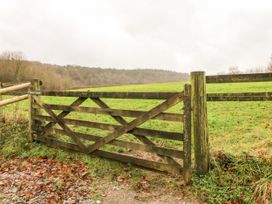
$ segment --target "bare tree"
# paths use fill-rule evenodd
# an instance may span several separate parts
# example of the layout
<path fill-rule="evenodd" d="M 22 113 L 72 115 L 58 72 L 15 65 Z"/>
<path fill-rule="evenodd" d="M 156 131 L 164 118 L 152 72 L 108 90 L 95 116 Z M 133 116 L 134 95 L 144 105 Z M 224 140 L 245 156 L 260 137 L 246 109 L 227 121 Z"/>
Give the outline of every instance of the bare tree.
<path fill-rule="evenodd" d="M 265 70 L 261 67 L 255 67 L 257 68 L 253 68 L 246 71 L 248 73 L 262 73 L 266 71 L 267 70 Z"/>
<path fill-rule="evenodd" d="M 5 61 L 5 69 L 9 69 L 13 71 L 10 73 L 14 73 L 13 78 L 14 80 L 18 82 L 19 81 L 22 79 L 21 73 L 23 69 L 25 69 L 27 65 L 27 61 L 26 61 L 24 56 L 22 52 L 18 51 L 16 52 L 4 52 L 0 55 L 0 59 Z"/>
<path fill-rule="evenodd" d="M 227 73 L 223 71 L 219 71 L 221 72 L 217 72 L 216 75 L 225 75 Z"/>
<path fill-rule="evenodd" d="M 237 74 L 241 74 L 241 72 L 238 67 L 239 66 L 233 66 L 229 68 L 228 73 L 229 74 L 234 74 L 232 75 Z"/>
<path fill-rule="evenodd" d="M 268 72 L 272 72 L 272 55 L 271 55 L 269 64 L 268 65 L 267 70 Z"/>

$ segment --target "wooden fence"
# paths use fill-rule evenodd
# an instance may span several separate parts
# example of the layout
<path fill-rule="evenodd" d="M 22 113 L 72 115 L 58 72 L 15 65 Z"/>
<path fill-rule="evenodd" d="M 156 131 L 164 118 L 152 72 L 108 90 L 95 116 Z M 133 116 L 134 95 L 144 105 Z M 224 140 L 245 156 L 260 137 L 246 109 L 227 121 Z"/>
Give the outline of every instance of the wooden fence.
<path fill-rule="evenodd" d="M 205 72 L 191 72 L 192 96 L 192 103 L 193 121 L 192 125 L 194 141 L 195 164 L 196 174 L 206 174 L 209 170 L 209 145 L 207 123 L 208 120 L 207 115 L 207 101 L 213 101 L 211 102 L 222 101 L 272 101 L 272 92 L 260 92 L 228 93 L 206 93 L 206 83 L 232 83 L 255 82 L 265 82 L 272 81 L 272 73 L 263 73 L 247 74 L 227 75 L 223 75 L 205 76 Z"/>
<path fill-rule="evenodd" d="M 26 89 L 30 89 L 32 84 L 31 82 L 25 82 L 27 83 L 16 84 L 18 85 L 5 86 L 4 87 L 2 83 L 0 83 L 0 96 L 9 94 L 15 91 L 18 91 Z M 0 107 L 6 105 L 10 104 L 24 100 L 28 99 L 28 94 L 26 93 L 15 97 L 2 100 L 0 100 Z"/>
<path fill-rule="evenodd" d="M 272 92 L 245 92 L 243 93 L 216 93 L 208 94 L 207 96 L 207 100 L 210 101 L 271 101 L 272 99 Z M 265 82 L 272 81 L 272 73 L 260 73 L 256 74 L 249 74 L 227 75 L 206 76 L 206 83 L 232 83 L 253 82 Z"/>
<path fill-rule="evenodd" d="M 179 174 L 183 174 L 185 183 L 189 183 L 191 175 L 191 85 L 185 85 L 184 91 L 180 92 L 87 92 L 65 91 L 40 91 L 40 87 L 38 87 L 30 93 L 31 97 L 31 112 L 30 117 L 31 125 L 31 132 L 30 139 L 45 143 L 50 146 L 73 150 L 102 157 L 132 164 L 151 169 Z M 114 109 L 110 107 L 105 102 L 104 98 L 118 99 L 163 100 L 163 101 L 148 111 L 126 110 Z M 138 127 L 149 120 L 162 120 L 172 122 L 183 122 L 183 132 L 174 132 Z M 106 123 L 96 122 L 67 117 L 72 112 L 108 115 L 120 124 L 119 125 Z M 108 148 L 114 146 L 145 152 L 152 153 L 157 156 L 159 160 L 134 156 L 128 152 L 120 153 Z M 43 97 L 50 96 L 50 98 L 65 97 L 74 98 L 74 102 L 69 105 L 49 104 L 44 102 Z M 154 142 L 153 138 L 160 138 L 161 140 L 182 141 L 182 148 L 172 148 L 159 146 Z M 78 130 L 77 127 L 93 128 L 108 131 L 105 137 L 92 134 L 88 131 L 83 133 Z M 171 113 L 165 112 L 170 108 L 183 101 L 183 113 Z M 88 100 L 92 101 L 100 108 L 82 106 L 83 103 Z M 142 143 L 119 138 L 123 135 L 125 136 L 132 135 Z M 134 119 L 129 122 L 123 117 L 133 117 Z M 68 139 L 62 139 L 64 135 Z"/>

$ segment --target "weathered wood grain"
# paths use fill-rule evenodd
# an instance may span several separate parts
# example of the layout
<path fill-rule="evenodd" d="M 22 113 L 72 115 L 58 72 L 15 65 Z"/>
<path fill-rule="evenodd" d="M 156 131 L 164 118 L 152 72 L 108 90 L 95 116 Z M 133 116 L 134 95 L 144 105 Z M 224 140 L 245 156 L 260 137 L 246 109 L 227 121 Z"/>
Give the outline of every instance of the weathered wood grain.
<path fill-rule="evenodd" d="M 89 147 L 88 153 L 90 153 L 98 149 L 104 145 L 105 144 L 113 140 L 127 132 L 142 124 L 150 119 L 154 117 L 160 113 L 168 109 L 176 104 L 182 100 L 182 96 L 179 93 L 167 99 L 167 100 L 153 108 L 151 110 L 144 114 L 140 116 L 134 120 L 119 128 L 114 130 L 112 133 L 110 133 L 105 137 L 99 141 Z"/>
<path fill-rule="evenodd" d="M 0 82 L 0 89 L 3 88 L 3 84 L 4 83 Z M 0 109 L 0 115 L 4 114 L 3 113 L 3 109 Z M 1 94 L 0 93 L 0 102 L 3 98 Z"/>
<path fill-rule="evenodd" d="M 33 130 L 34 126 L 38 126 L 39 124 L 41 127 L 41 122 L 39 121 L 34 121 L 33 116 L 39 114 L 40 114 L 41 110 L 34 108 L 35 101 L 31 95 L 29 94 L 28 93 L 29 103 L 29 139 L 28 137 L 29 142 L 33 142 L 34 138 L 34 134 L 36 134 L 36 131 Z M 41 86 L 42 82 L 39 80 L 35 79 L 31 81 L 31 85 L 28 90 L 29 92 L 32 91 L 39 91 L 41 90 Z"/>
<path fill-rule="evenodd" d="M 186 184 L 189 184 L 191 180 L 191 85 L 187 84 L 185 84 L 184 89 L 184 132 L 183 151 L 184 155 L 183 164 L 183 177 Z"/>
<path fill-rule="evenodd" d="M 152 152 L 157 154 L 157 155 L 165 160 L 166 160 L 166 162 L 176 167 L 174 168 L 177 168 L 177 171 L 181 171 L 182 169 L 181 165 L 174 159 L 168 155 L 162 154 L 161 154 L 158 152 L 154 151 Z M 156 144 L 151 141 L 150 139 L 143 135 L 135 134 L 133 134 L 136 138 L 153 149 L 154 148 L 156 148 Z M 107 104 L 100 99 L 98 98 L 93 98 L 92 100 L 100 107 L 103 109 L 107 109 L 110 108 Z M 128 124 L 128 123 L 125 119 L 120 116 L 117 116 L 111 115 L 114 119 L 122 125 L 124 126 Z M 144 112 L 143 114 L 145 114 Z"/>
<path fill-rule="evenodd" d="M 100 150 L 93 151 L 92 154 L 101 157 L 110 159 L 121 162 L 128 163 L 149 169 L 165 172 L 177 174 L 181 173 L 178 171 L 179 172 L 174 171 L 177 170 L 172 166 L 168 164 L 152 161 L 139 158 L 126 155 L 122 154 L 116 153 Z M 46 137 L 46 136 L 42 137 L 38 136 L 37 139 L 42 142 L 52 147 L 67 149 L 77 151 L 82 151 L 77 145 L 65 142 L 60 141 L 50 137 Z"/>
<path fill-rule="evenodd" d="M 249 93 L 249 92 L 247 93 L 211 93 L 207 94 L 207 101 L 271 101 L 272 99 L 272 92 L 253 92 Z"/>
<path fill-rule="evenodd" d="M 184 155 L 183 151 L 160 147 L 157 146 L 150 140 L 146 136 L 160 137 L 166 139 L 172 139 L 182 141 L 184 136 L 182 133 L 170 132 L 146 129 L 137 127 L 148 120 L 156 118 L 155 119 L 183 122 L 183 114 L 167 113 L 162 112 L 183 100 L 183 92 L 178 92 L 156 93 L 148 92 L 144 93 L 140 92 L 131 92 L 127 93 L 121 92 L 68 92 L 68 94 L 65 92 L 46 91 L 38 92 L 32 92 L 30 93 L 36 101 L 37 105 L 44 109 L 50 116 L 36 115 L 32 119 L 40 121 L 50 121 L 47 125 L 43 126 L 45 131 L 43 135 L 40 134 L 36 137 L 40 140 L 52 140 L 52 138 L 46 135 L 56 133 L 66 135 L 72 138 L 77 145 L 71 144 L 77 151 L 81 151 L 89 154 L 92 153 L 94 154 L 101 153 L 103 157 L 110 158 L 127 162 L 133 163 L 137 165 L 138 158 L 133 157 L 116 153 L 107 152 L 99 150 L 99 148 L 105 145 L 113 145 L 153 153 L 155 153 L 165 159 L 169 164 L 158 163 L 159 165 L 153 168 L 161 170 L 165 169 L 172 172 L 181 173 L 183 169 L 181 165 L 174 159 L 172 157 L 183 159 Z M 97 97 L 108 98 L 163 99 L 168 99 L 149 111 L 137 111 L 112 109 L 100 99 Z M 123 126 L 88 121 L 63 118 L 72 111 L 100 114 L 107 114 L 111 116 Z M 57 96 L 80 97 L 79 99 L 69 106 L 54 104 L 45 104 L 37 98 L 36 94 Z M 100 137 L 88 134 L 85 134 L 73 131 L 67 126 L 68 124 L 96 128 L 109 131 L 113 131 L 105 137 Z M 118 137 L 126 133 L 134 134 L 144 144 L 140 144 L 116 139 Z M 93 100 L 101 108 L 82 107 L 78 107 L 88 97 Z M 93 141 L 96 142 L 87 148 L 80 139 Z M 153 161 L 144 160 L 147 162 L 141 163 L 141 166 L 152 166 Z M 133 121 L 128 122 L 121 116 L 128 117 L 137 117 Z M 60 141 L 53 141 L 54 144 L 67 146 L 67 144 Z M 62 110 L 62 113 L 57 116 L 52 110 Z M 59 129 L 52 129 L 55 124 L 61 126 L 63 130 Z M 33 127 L 37 129 L 42 127 Z"/>
<path fill-rule="evenodd" d="M 176 132 L 172 132 L 156 130 L 141 128 L 135 128 L 132 130 L 128 131 L 128 133 L 141 135 L 155 137 L 166 139 L 181 141 L 183 140 L 183 134 L 181 133 Z M 119 125 L 114 125 L 110 124 L 87 121 L 86 121 L 75 119 L 63 119 L 63 121 L 67 124 L 72 125 L 76 125 L 80 126 L 94 128 L 109 131 L 113 131 L 116 129 L 122 127 Z M 36 120 L 43 121 L 49 121 L 54 122 L 54 120 L 49 116 L 40 115 L 36 115 L 32 117 Z"/>
<path fill-rule="evenodd" d="M 15 91 L 9 92 L 5 94 L 2 95 L 13 96 L 18 96 L 28 94 L 28 90 L 17 90 L 19 91 Z"/>
<path fill-rule="evenodd" d="M 106 108 L 100 109 L 102 108 L 88 107 L 80 107 L 64 105 L 51 104 L 47 104 L 48 107 L 53 110 L 61 110 L 71 112 L 94 113 L 92 114 L 102 114 L 115 116 L 132 117 L 138 117 L 143 114 L 147 112 L 145 111 L 126 110 L 116 109 Z M 163 112 L 165 113 L 161 113 L 152 119 L 157 120 L 163 120 L 170 121 L 183 122 L 183 116 L 182 114 L 172 113 L 167 113 Z"/>
<path fill-rule="evenodd" d="M 0 90 L 0 94 L 6 94 L 6 93 L 22 89 L 27 88 L 31 86 L 31 84 L 32 83 L 28 82 L 27 83 L 16 85 L 10 87 L 2 88 Z"/>
<path fill-rule="evenodd" d="M 142 151 L 150 152 L 151 153 L 155 153 L 166 156 L 171 156 L 182 159 L 184 154 L 183 151 L 167 148 L 154 146 L 139 144 L 140 143 L 131 142 L 120 140 L 114 140 L 107 144 L 112 145 L 122 147 L 129 149 L 137 150 Z M 95 141 L 95 142 L 99 141 L 102 137 L 97 136 L 89 134 L 77 132 L 73 131 L 73 134 L 80 138 L 85 139 L 91 141 Z M 51 134 L 56 134 L 65 135 L 69 136 L 65 131 L 60 129 L 55 128 L 48 132 Z"/>
<path fill-rule="evenodd" d="M 76 99 L 70 106 L 74 108 L 78 107 L 80 105 L 85 101 L 88 99 L 86 98 L 84 98 L 80 97 Z M 53 127 L 56 123 L 56 121 L 52 121 L 46 125 L 44 129 L 44 134 L 46 134 L 47 130 L 48 130 Z M 64 110 L 65 111 L 61 111 L 63 112 L 59 113 L 57 117 L 61 119 L 65 117 L 70 114 L 71 111 Z M 45 104 L 47 108 L 48 107 L 50 109 L 51 109 L 49 105 Z"/>
<path fill-rule="evenodd" d="M 32 96 L 36 103 L 46 111 L 51 117 L 54 121 L 56 123 L 69 135 L 72 139 L 72 140 L 76 142 L 76 143 L 82 151 L 86 152 L 87 150 L 85 145 L 74 135 L 72 130 L 68 127 L 62 119 L 62 118 L 59 117 L 40 100 L 37 96 L 34 95 Z"/>
<path fill-rule="evenodd" d="M 74 97 L 94 98 L 112 98 L 131 99 L 167 99 L 173 96 L 178 94 L 181 95 L 181 93 L 177 92 L 94 92 L 66 91 L 43 91 L 39 93 L 44 96 L 55 96 Z M 34 94 L 38 94 L 36 93 L 31 93 Z"/>
<path fill-rule="evenodd" d="M 195 161 L 195 165 L 196 173 L 199 175 L 208 173 L 209 169 L 209 146 L 208 142 L 207 109 L 207 100 L 206 89 L 205 76 L 205 72 L 191 72 L 192 99 L 192 112 L 193 120 L 192 118 L 193 124 L 194 145 Z"/>
<path fill-rule="evenodd" d="M 24 100 L 28 99 L 28 95 L 26 94 L 27 95 L 17 96 L 12 98 L 6 99 L 0 101 L 0 107 L 6 105 L 18 102 Z"/>
<path fill-rule="evenodd" d="M 231 83 L 250 82 L 257 82 L 272 81 L 272 73 L 255 73 L 253 74 L 244 74 L 226 75 L 222 75 L 206 76 L 206 83 Z"/>

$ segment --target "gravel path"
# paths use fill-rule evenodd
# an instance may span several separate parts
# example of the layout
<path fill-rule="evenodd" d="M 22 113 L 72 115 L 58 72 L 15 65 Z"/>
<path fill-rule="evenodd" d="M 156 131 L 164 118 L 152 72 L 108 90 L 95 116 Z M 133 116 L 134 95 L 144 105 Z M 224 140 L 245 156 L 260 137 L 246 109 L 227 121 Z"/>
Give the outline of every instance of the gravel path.
<path fill-rule="evenodd" d="M 110 189 L 108 196 L 104 198 L 102 203 L 107 204 L 121 204 L 119 203 L 126 204 L 197 204 L 201 202 L 199 202 L 189 198 L 187 198 L 181 195 L 180 196 L 168 195 L 162 195 L 159 191 L 156 195 L 156 193 L 143 193 L 145 192 L 138 193 L 134 191 L 128 190 L 128 187 L 124 186 L 120 186 L 122 187 L 114 187 Z"/>

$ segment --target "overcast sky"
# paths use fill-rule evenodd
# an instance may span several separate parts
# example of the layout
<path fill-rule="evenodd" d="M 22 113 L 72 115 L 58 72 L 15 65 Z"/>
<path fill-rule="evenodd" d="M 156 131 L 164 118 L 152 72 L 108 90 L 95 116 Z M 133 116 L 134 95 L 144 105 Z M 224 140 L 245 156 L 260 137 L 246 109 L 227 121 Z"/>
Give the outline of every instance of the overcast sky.
<path fill-rule="evenodd" d="M 204 70 L 210 73 L 216 73 L 227 70 L 231 66 L 238 66 L 243 70 L 267 65 L 272 52 L 272 0 L 161 0 L 44 0 L 0 0 L 0 51 L 22 51 L 28 59 L 57 64 L 76 64 L 84 66 L 91 66 L 125 68 L 152 68 L 173 70 L 181 72 L 188 72 L 194 70 Z"/>

